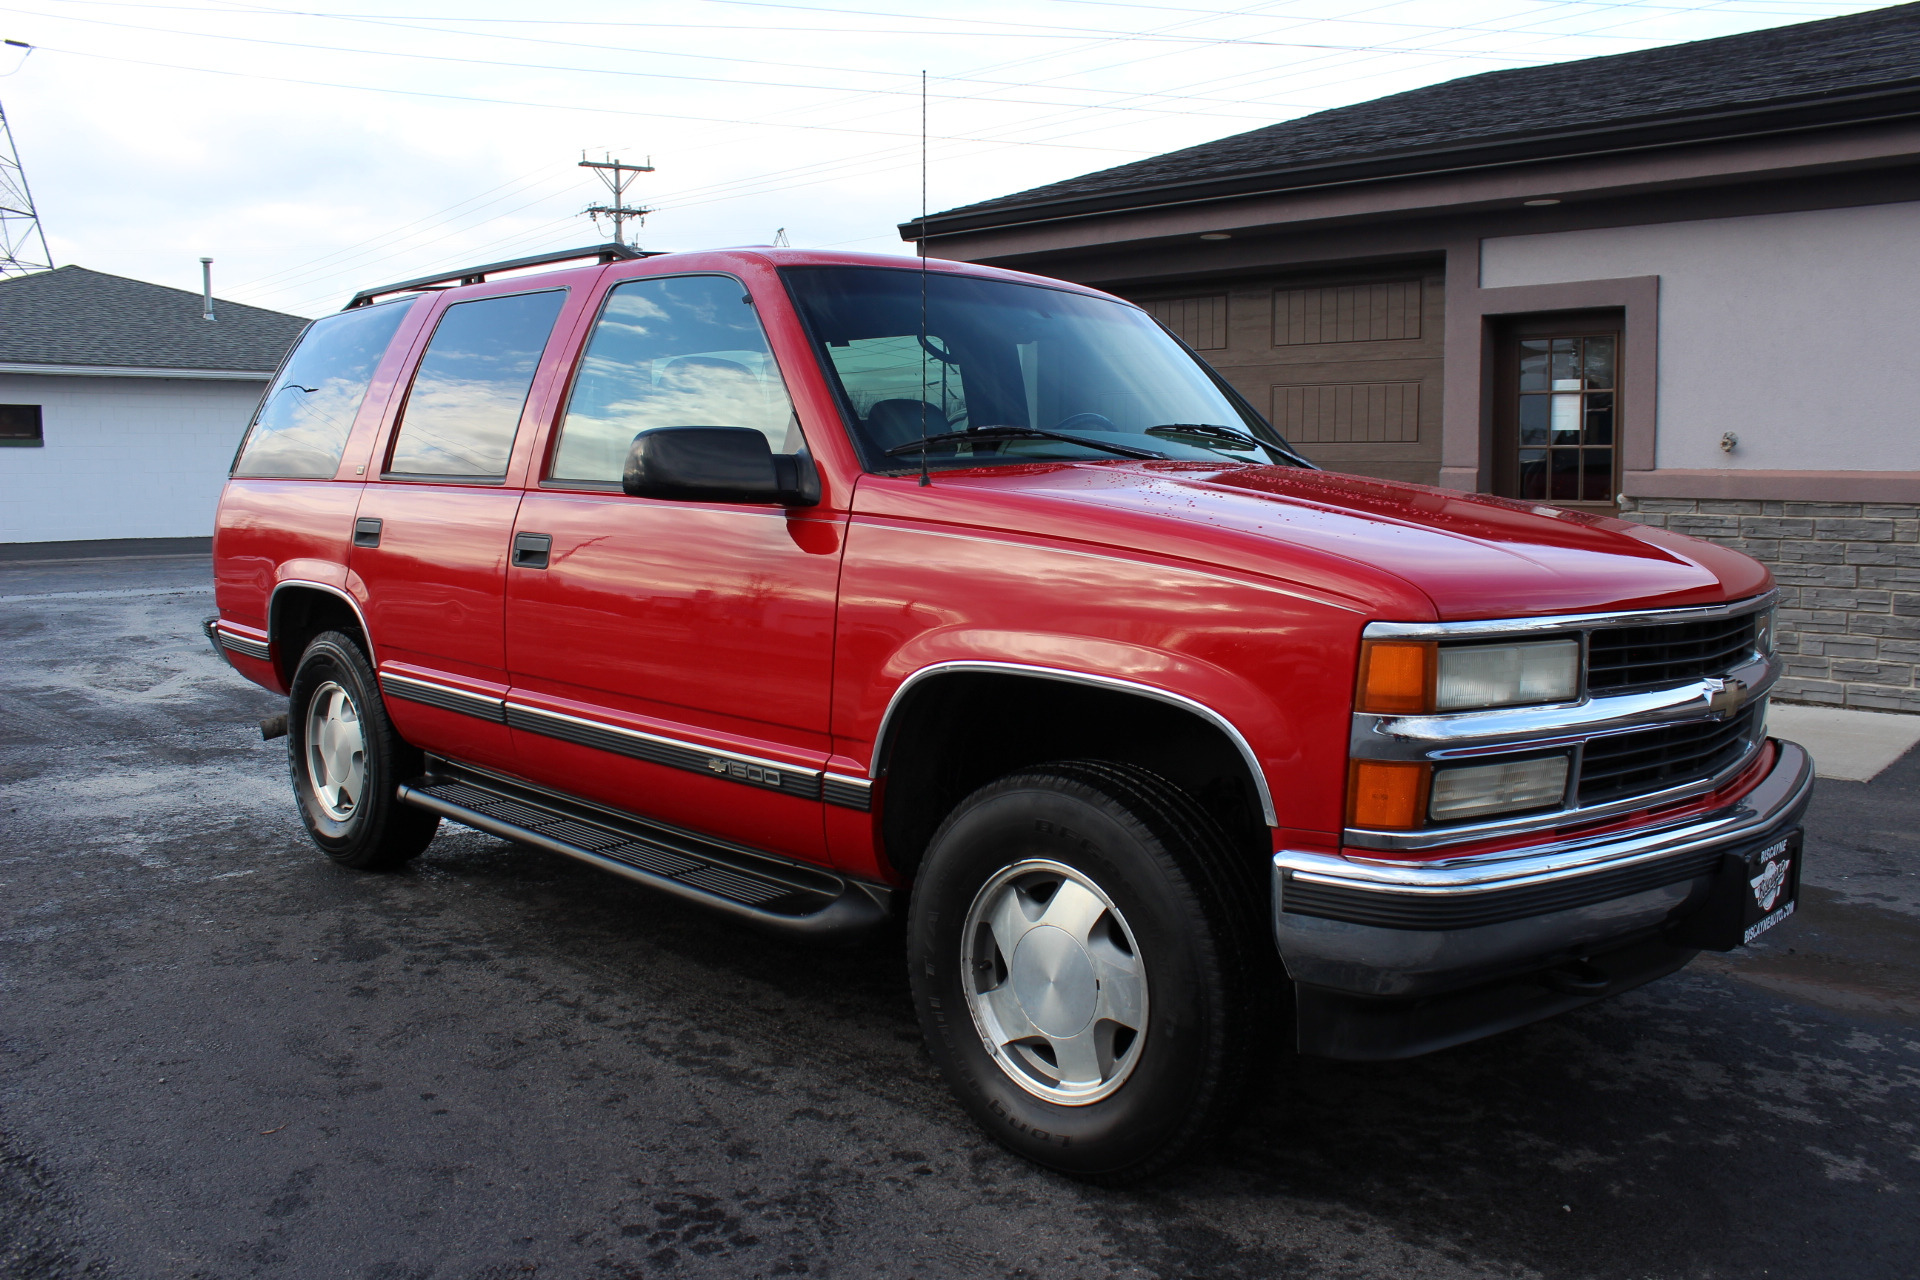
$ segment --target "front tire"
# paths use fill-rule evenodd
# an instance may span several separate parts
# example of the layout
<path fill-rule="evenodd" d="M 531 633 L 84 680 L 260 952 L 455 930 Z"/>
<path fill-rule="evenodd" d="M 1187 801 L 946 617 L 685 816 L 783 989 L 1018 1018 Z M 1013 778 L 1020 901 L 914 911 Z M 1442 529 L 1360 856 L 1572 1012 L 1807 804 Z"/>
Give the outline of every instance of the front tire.
<path fill-rule="evenodd" d="M 439 816 L 401 803 L 396 797 L 397 784 L 424 771 L 423 755 L 399 737 L 387 716 L 373 669 L 355 641 L 345 634 L 329 630 L 312 639 L 301 659 L 289 688 L 289 766 L 293 787 L 309 837 L 331 860 L 360 870 L 382 870 L 399 866 L 424 851 L 437 829 Z"/>
<path fill-rule="evenodd" d="M 1249 899 L 1226 838 L 1191 798 L 1149 771 L 1111 762 L 1077 761 L 1051 764 L 1001 779 L 968 797 L 936 832 L 913 890 L 908 951 L 914 998 L 932 1055 L 963 1105 L 994 1139 L 1038 1165 L 1110 1184 L 1143 1178 L 1189 1153 L 1219 1130 L 1243 1093 L 1256 1025 L 1249 967 L 1255 951 Z"/>

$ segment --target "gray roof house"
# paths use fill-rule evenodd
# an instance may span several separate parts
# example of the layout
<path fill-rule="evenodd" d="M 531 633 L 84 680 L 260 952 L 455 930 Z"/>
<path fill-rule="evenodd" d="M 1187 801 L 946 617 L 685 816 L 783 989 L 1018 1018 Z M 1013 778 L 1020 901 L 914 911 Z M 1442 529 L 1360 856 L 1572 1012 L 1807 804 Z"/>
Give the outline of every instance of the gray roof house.
<path fill-rule="evenodd" d="M 1301 117 L 1133 163 L 935 213 L 900 228 L 933 256 L 990 263 L 1093 284 L 1140 303 L 1208 360 L 1315 462 L 1331 468 L 1626 517 L 1724 541 L 1769 562 L 1781 587 L 1782 644 L 1794 652 L 1782 695 L 1801 700 L 1920 712 L 1920 364 L 1920 148 L 1920 3 L 1572 63 L 1490 72 Z"/>
<path fill-rule="evenodd" d="M 216 300 L 213 320 L 205 320 L 202 295 L 69 265 L 54 270 L 0 280 L 0 543 L 210 537 L 215 503 L 233 453 L 272 372 L 307 323 L 303 318 Z"/>

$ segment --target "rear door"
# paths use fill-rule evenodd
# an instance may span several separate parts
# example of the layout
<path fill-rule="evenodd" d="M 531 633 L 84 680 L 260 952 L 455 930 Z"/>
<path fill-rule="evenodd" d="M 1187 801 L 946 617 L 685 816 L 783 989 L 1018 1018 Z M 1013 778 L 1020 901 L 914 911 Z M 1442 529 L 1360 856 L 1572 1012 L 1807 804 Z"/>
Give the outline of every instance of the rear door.
<path fill-rule="evenodd" d="M 668 426 L 748 426 L 765 432 L 775 453 L 803 451 L 805 437 L 746 286 L 728 274 L 627 279 L 608 288 L 579 362 L 544 474 L 520 505 L 514 542 L 523 549 L 507 574 L 506 651 L 514 688 L 510 711 L 522 776 L 634 812 L 790 856 L 822 861 L 821 772 L 827 761 L 834 608 L 844 517 L 827 509 L 635 499 L 620 491 L 625 457 L 636 433 Z"/>
<path fill-rule="evenodd" d="M 513 292 L 502 292 L 447 304 L 434 324 L 381 461 L 380 474 L 366 486 L 356 514 L 351 569 L 359 579 L 370 631 L 377 639 L 382 687 L 396 726 L 409 741 L 479 764 L 509 769 L 514 761 L 502 705 L 507 687 L 502 597 L 513 524 L 527 464 L 521 422 L 535 417 L 543 355 L 567 308 L 569 289 L 551 287 Z"/>

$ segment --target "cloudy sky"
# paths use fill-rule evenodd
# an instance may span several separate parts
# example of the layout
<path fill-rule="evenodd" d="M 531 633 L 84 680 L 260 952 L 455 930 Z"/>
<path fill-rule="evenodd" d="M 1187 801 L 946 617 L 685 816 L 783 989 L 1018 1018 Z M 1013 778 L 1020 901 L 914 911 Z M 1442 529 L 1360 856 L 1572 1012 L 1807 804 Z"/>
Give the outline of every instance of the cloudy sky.
<path fill-rule="evenodd" d="M 634 193 L 654 210 L 637 238 L 654 249 L 771 242 L 782 227 L 792 245 L 902 252 L 894 225 L 920 210 L 920 72 L 927 72 L 930 207 L 947 208 L 1328 108 L 1480 71 L 1552 63 L 1877 8 L 1830 0 L 1616 3 L 1605 0 L 1276 0 L 1215 8 L 1194 0 L 976 0 L 963 6 L 916 0 L 625 0 L 465 0 L 325 0 L 314 9 L 206 0 L 0 0 L 0 36 L 35 48 L 0 47 L 0 93 L 56 260 L 198 290 L 200 255 L 213 256 L 220 296 L 310 317 L 337 308 L 354 290 L 433 271 L 606 239 L 579 211 L 606 196 L 580 155 L 653 162 Z"/>

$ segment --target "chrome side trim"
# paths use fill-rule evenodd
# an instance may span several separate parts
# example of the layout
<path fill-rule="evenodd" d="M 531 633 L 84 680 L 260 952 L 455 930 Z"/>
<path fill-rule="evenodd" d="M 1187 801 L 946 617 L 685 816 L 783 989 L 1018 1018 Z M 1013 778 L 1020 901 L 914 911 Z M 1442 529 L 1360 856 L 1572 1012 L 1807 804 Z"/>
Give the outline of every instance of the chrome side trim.
<path fill-rule="evenodd" d="M 271 655 L 270 643 L 260 641 L 231 630 L 225 623 L 215 623 L 215 630 L 221 645 L 228 650 L 259 660 L 268 660 Z"/>
<path fill-rule="evenodd" d="M 876 780 L 880 777 L 895 713 L 910 688 L 933 676 L 955 672 L 971 672 L 985 674 L 1016 674 L 1117 691 L 1146 697 L 1192 712 L 1223 732 L 1239 752 L 1254 782 L 1266 826 L 1275 827 L 1279 825 L 1266 777 L 1249 742 L 1227 718 L 1206 705 L 1182 695 L 1124 679 L 1020 663 L 983 660 L 964 660 L 935 663 L 909 674 L 895 690 L 884 713 L 876 737 L 869 777 Z"/>
<path fill-rule="evenodd" d="M 1778 600 L 1778 589 L 1740 601 L 1704 606 L 1591 614 L 1568 614 L 1543 617 L 1412 623 L 1375 621 L 1367 624 L 1363 632 L 1365 639 L 1458 639 L 1485 636 L 1502 636 L 1553 631 L 1588 630 L 1713 620 L 1734 617 L 1772 607 Z"/>
<path fill-rule="evenodd" d="M 382 671 L 379 675 L 380 686 L 386 695 L 497 723 L 506 723 L 504 700 L 475 693 L 437 682 Z"/>
<path fill-rule="evenodd" d="M 601 722 L 536 708 L 510 700 L 505 703 L 505 722 L 512 728 L 685 771 L 712 776 L 813 801 L 821 800 L 821 772 L 749 755 L 710 748 Z"/>
<path fill-rule="evenodd" d="M 277 583 L 270 594 L 268 613 L 270 638 L 273 634 L 278 595 L 282 590 L 292 587 L 310 588 L 336 596 L 348 604 L 354 613 L 369 647 L 368 660 L 378 669 L 378 646 L 358 601 L 341 588 L 313 581 L 289 579 Z"/>
<path fill-rule="evenodd" d="M 828 804 L 864 812 L 871 811 L 871 794 L 873 783 L 867 779 L 826 772 L 822 782 L 822 799 Z"/>
<path fill-rule="evenodd" d="M 1776 740 L 1781 754 L 1766 777 L 1738 801 L 1721 810 L 1631 832 L 1576 837 L 1524 849 L 1458 859 L 1415 862 L 1363 859 L 1284 849 L 1273 856 L 1274 869 L 1303 881 L 1358 890 L 1421 896 L 1469 894 L 1547 883 L 1622 867 L 1757 833 L 1805 801 L 1815 783 L 1812 760 L 1799 744 Z"/>

